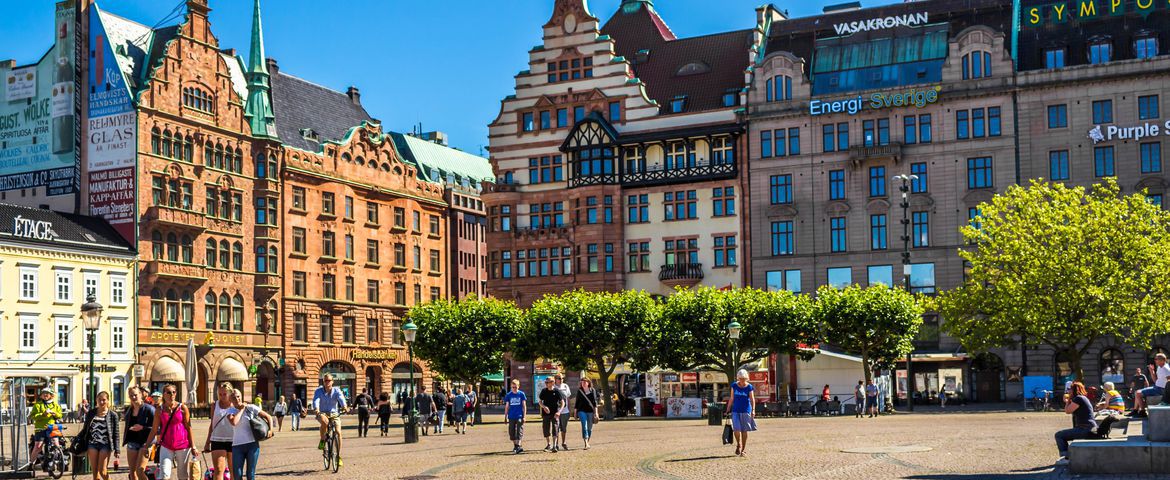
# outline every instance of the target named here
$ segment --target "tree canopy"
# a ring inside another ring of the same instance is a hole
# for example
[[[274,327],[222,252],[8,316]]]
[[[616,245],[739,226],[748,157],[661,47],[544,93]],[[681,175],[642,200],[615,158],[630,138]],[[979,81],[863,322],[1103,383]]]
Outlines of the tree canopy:
[[[408,314],[408,319],[416,324],[418,328],[413,348],[418,357],[427,361],[432,369],[450,379],[460,380],[470,384],[477,384],[482,376],[500,371],[504,361],[504,354],[513,350],[515,345],[514,340],[521,328],[522,312],[511,302],[490,298],[473,298],[461,301],[451,300],[439,300],[413,307]]]
[[[909,354],[913,348],[913,341],[922,323],[923,306],[909,293],[903,290],[879,284],[864,289],[854,284],[842,289],[823,286],[818,290],[814,316],[825,332],[825,338],[830,344],[861,356],[863,362],[864,378],[868,383],[875,367],[892,365],[896,360]]]
[[[1036,181],[1027,186],[1014,186],[980,206],[980,216],[961,232],[972,248],[959,251],[970,266],[966,281],[958,288],[942,293],[935,301],[945,320],[943,329],[971,351],[981,351],[1022,341],[1042,343],[1068,355],[1074,375],[1083,378],[1080,360],[1086,349],[1101,337],[1113,337],[1134,346],[1148,345],[1154,336],[1170,332],[1170,235],[1170,214],[1149,202],[1141,192],[1123,196],[1114,180],[1088,188]]]

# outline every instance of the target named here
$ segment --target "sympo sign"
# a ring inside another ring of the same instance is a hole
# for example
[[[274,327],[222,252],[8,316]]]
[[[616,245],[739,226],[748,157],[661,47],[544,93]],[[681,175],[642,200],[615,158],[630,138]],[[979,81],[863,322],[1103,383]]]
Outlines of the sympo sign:
[[[1106,16],[1117,16],[1134,13],[1144,16],[1158,9],[1170,9],[1170,0],[1071,0],[1073,1],[1058,2],[1026,7],[1023,12],[1023,25],[1028,26],[1037,26],[1047,23],[1065,23],[1072,20],[1081,21],[1093,20]]]

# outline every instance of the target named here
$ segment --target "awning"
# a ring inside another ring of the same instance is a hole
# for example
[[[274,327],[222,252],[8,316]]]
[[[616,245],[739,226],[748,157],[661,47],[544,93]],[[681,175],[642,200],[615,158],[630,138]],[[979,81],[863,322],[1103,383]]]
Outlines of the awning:
[[[246,367],[237,360],[230,358],[225,358],[218,369],[216,377],[216,381],[246,381],[249,379]]]
[[[829,350],[822,349],[817,351],[817,355],[823,355],[850,361],[861,363],[862,359],[860,357],[831,351]]]
[[[494,373],[490,374],[484,375],[483,374],[482,379],[489,382],[497,382],[501,383],[504,382],[504,375],[502,371]]]
[[[161,357],[156,362],[149,375],[149,380],[153,382],[181,382],[185,381],[185,374],[183,366],[177,361],[169,357]]]
[[[913,362],[939,362],[962,361],[967,360],[968,356],[966,353],[916,353],[912,355]]]

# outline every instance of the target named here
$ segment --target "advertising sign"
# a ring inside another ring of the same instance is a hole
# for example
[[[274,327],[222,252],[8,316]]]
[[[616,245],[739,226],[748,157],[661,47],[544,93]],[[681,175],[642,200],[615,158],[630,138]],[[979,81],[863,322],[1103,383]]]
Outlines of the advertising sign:
[[[1170,3],[1164,1],[1152,0],[1075,0],[1071,1],[1061,1],[1025,7],[1023,14],[1023,24],[1028,27],[1034,27],[1046,24],[1060,24],[1072,21],[1077,22],[1088,21],[1111,16],[1119,16],[1131,13],[1145,17],[1157,9],[1165,9],[1170,8]]]
[[[685,372],[681,374],[681,381],[685,383],[698,383],[699,376],[698,372]]]
[[[1091,140],[1094,145],[1115,140],[1132,140],[1136,142],[1143,139],[1164,136],[1170,136],[1170,121],[1166,121],[1163,125],[1155,122],[1148,122],[1138,125],[1128,127],[1113,125],[1096,125],[1088,131],[1086,136]]]
[[[911,106],[923,108],[938,101],[941,86],[935,86],[924,89],[911,88],[903,91],[889,92],[881,92],[870,94],[867,101],[861,94],[851,98],[827,101],[814,99],[809,102],[809,111],[812,116],[836,113],[846,113],[850,115],[855,115],[866,109],[880,109]]]
[[[13,69],[0,67],[2,98],[0,102],[0,191],[45,187],[49,196],[74,194],[78,189],[77,173],[75,106],[73,102],[75,91],[75,32],[74,1],[58,3],[54,26],[54,46],[37,64]]]
[[[666,418],[702,418],[702,399],[696,398],[689,398],[671,397],[666,399]]]
[[[914,13],[880,18],[873,18],[866,20],[841,23],[834,24],[833,27],[838,35],[851,34],[866,31],[873,31],[893,28],[901,26],[918,26],[928,24],[928,12],[918,12]]]
[[[90,8],[89,69],[88,75],[89,85],[87,106],[88,116],[88,201],[90,214],[104,218],[129,242],[136,242],[134,227],[136,211],[135,199],[136,137],[136,113],[126,81],[116,59],[96,6]]]

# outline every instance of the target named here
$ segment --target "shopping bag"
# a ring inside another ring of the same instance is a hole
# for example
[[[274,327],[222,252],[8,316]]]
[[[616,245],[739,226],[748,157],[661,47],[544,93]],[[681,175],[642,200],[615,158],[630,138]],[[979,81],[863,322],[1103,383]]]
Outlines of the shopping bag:
[[[186,466],[188,474],[187,478],[192,479],[197,479],[201,478],[202,469],[201,464],[198,457],[192,453],[188,457],[188,461]]]
[[[729,423],[725,423],[724,426],[722,436],[722,441],[724,445],[729,445],[734,442],[733,433],[733,428]]]

